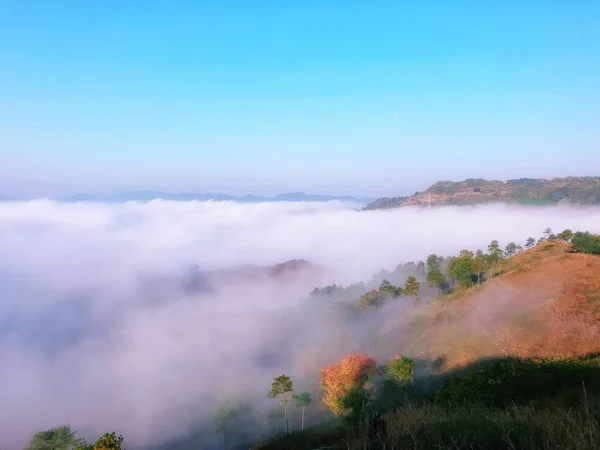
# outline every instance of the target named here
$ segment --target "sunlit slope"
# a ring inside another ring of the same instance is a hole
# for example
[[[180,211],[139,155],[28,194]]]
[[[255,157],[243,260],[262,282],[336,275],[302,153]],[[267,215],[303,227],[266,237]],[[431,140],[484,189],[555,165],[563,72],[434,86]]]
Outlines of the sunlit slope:
[[[437,360],[441,369],[448,369],[488,357],[499,356],[540,357],[566,357],[583,355],[600,350],[600,257],[571,253],[569,243],[558,241],[545,243],[522,253],[505,262],[500,276],[482,285],[448,298],[439,303],[422,309],[409,318],[404,333],[404,351],[424,360]]]

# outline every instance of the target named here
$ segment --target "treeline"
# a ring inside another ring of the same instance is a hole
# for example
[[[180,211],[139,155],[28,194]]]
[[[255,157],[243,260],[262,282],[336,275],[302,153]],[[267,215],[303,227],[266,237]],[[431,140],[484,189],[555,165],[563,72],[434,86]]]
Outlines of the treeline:
[[[375,395],[375,386],[383,386],[382,395],[386,395],[391,391],[400,392],[412,385],[416,362],[409,358],[401,356],[392,358],[379,367],[373,358],[360,354],[350,354],[340,360],[327,366],[320,371],[320,392],[314,394],[321,399],[335,418],[349,425],[356,425],[368,411],[372,412],[376,403],[382,400]],[[313,394],[306,392],[295,392],[294,383],[291,377],[284,374],[274,378],[266,395],[270,399],[278,400],[278,404],[267,415],[267,419],[274,423],[283,422],[284,426],[283,433],[288,434],[293,431],[289,419],[290,407],[295,407],[300,413],[299,431],[304,430],[306,410],[312,406]],[[223,448],[236,448],[249,438],[247,431],[251,424],[256,424],[256,412],[247,405],[229,406],[220,406],[215,415],[215,429],[221,435]],[[271,429],[271,434],[281,433],[281,428]]]
[[[88,444],[84,438],[79,438],[69,425],[64,425],[52,429],[36,432],[24,450],[123,450],[122,444],[124,439],[122,435],[117,435],[113,432],[104,434],[94,443]]]
[[[503,249],[497,240],[490,241],[486,252],[479,249],[475,251],[463,249],[456,256],[429,255],[425,261],[410,262],[400,265],[392,272],[382,271],[374,276],[369,283],[359,283],[344,287],[333,284],[322,288],[315,288],[310,294],[311,298],[328,297],[334,300],[355,301],[360,308],[380,307],[392,300],[402,297],[411,298],[416,301],[420,301],[424,288],[430,288],[427,294],[435,300],[441,296],[482,283],[495,277],[501,273],[503,262],[521,252],[547,241],[561,241],[570,242],[574,251],[583,252],[600,255],[600,237],[589,232],[576,232],[566,229],[556,234],[548,227],[539,238],[530,237],[521,245],[515,242],[509,242]]]

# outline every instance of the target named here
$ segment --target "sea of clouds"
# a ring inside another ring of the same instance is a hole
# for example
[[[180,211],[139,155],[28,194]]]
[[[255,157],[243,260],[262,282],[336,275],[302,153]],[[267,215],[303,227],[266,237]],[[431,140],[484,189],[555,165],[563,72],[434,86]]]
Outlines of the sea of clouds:
[[[91,437],[113,429],[124,433],[130,447],[183,433],[191,422],[216,399],[257,384],[260,392],[268,390],[269,380],[283,368],[294,367],[290,361],[269,361],[259,355],[266,349],[276,352],[278,344],[289,349],[304,346],[308,337],[327,338],[326,322],[311,318],[312,330],[306,330],[306,321],[291,322],[284,326],[272,314],[279,309],[293,307],[321,280],[307,278],[291,287],[272,282],[260,286],[232,285],[217,293],[190,294],[181,289],[181,280],[191,264],[205,271],[247,264],[270,265],[301,258],[328,268],[330,282],[348,283],[366,280],[382,269],[393,270],[399,263],[426,258],[429,253],[452,255],[464,248],[485,250],[492,239],[523,244],[528,236],[539,237],[548,226],[557,232],[565,228],[600,232],[600,207],[529,207],[498,205],[463,207],[404,208],[385,211],[356,211],[357,205],[336,202],[240,204],[225,202],[136,202],[112,205],[83,203],[65,204],[44,200],[0,204],[0,421],[0,449],[22,448],[35,431],[67,423]]]

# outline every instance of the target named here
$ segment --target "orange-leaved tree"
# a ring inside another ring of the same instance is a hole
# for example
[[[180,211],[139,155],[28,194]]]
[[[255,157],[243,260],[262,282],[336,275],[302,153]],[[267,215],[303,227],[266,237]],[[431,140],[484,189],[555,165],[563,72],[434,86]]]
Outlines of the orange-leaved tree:
[[[362,388],[370,376],[378,372],[375,360],[365,355],[357,354],[351,354],[342,359],[340,363],[334,363],[321,370],[321,387],[325,392],[323,402],[337,415],[344,415],[345,411],[344,404],[345,397],[358,388]]]

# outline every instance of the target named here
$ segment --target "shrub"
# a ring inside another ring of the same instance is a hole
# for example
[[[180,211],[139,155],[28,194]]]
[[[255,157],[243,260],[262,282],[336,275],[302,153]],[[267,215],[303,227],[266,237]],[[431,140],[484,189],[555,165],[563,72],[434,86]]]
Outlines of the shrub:
[[[596,255],[600,255],[600,235],[589,233],[591,232],[577,232],[572,235],[571,242],[573,251],[582,253],[586,253]]]

